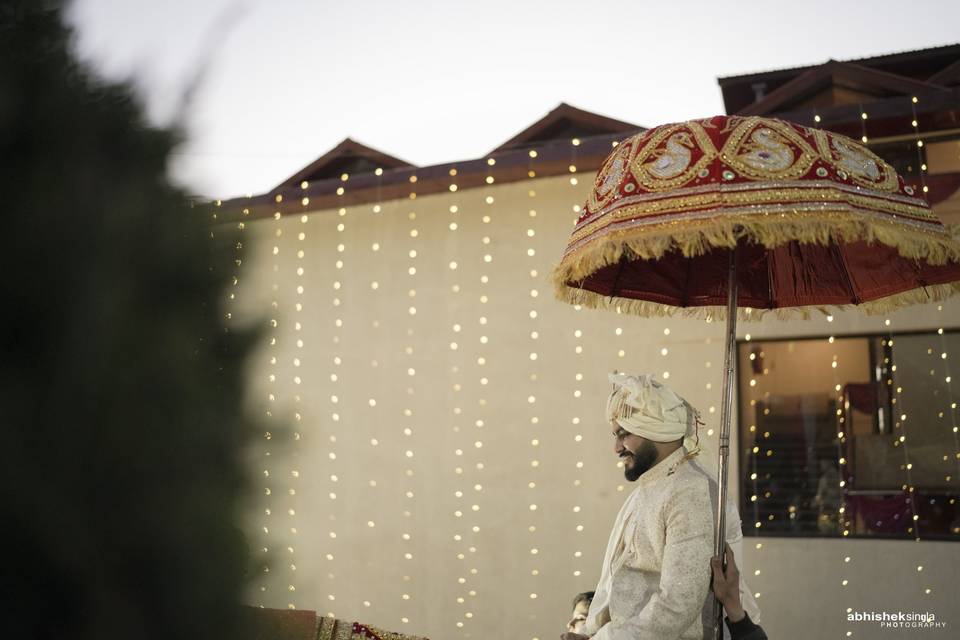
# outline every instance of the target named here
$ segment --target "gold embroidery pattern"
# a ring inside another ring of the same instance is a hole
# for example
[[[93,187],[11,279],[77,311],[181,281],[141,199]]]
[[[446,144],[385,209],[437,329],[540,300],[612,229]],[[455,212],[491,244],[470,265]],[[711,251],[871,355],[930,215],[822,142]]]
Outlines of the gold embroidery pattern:
[[[885,214],[861,210],[851,206],[838,206],[827,211],[815,203],[803,205],[772,205],[763,208],[749,207],[738,209],[716,209],[698,210],[676,215],[647,218],[630,217],[617,220],[606,220],[604,225],[590,233],[570,242],[563,256],[563,260],[584,248],[597,239],[634,230],[642,231],[672,227],[677,230],[689,230],[702,229],[728,221],[732,218],[741,218],[745,223],[752,219],[775,219],[782,222],[804,222],[812,219],[817,221],[886,223],[894,227],[908,227],[943,238],[947,237],[941,229],[925,224],[900,218],[894,219]]]
[[[629,175],[629,167],[636,154],[639,140],[643,134],[638,134],[621,143],[616,150],[608,158],[598,174],[594,188],[590,194],[586,210],[589,212],[595,212],[605,207],[617,197],[625,176]]]
[[[318,632],[317,640],[369,640],[373,639],[384,640],[427,640],[423,637],[401,634],[383,630],[368,625],[327,617],[321,619]]]
[[[334,631],[337,622],[334,618],[325,617],[321,619],[317,640],[334,640]]]
[[[850,223],[855,224],[869,222],[874,229],[881,225],[900,232],[907,228],[915,232],[921,233],[933,240],[946,240],[941,232],[926,225],[891,221],[889,217],[857,210],[851,207],[824,212],[814,206],[800,208],[772,207],[761,212],[748,209],[733,212],[746,224],[758,222],[771,223],[790,223],[805,224],[814,221],[833,224],[838,230],[845,230]],[[573,256],[593,248],[596,241],[628,236],[641,240],[645,234],[654,234],[669,227],[673,232],[690,231],[699,231],[707,233],[730,221],[730,212],[714,210],[689,212],[678,216],[650,219],[630,219],[622,221],[611,221],[599,232],[603,235],[594,234],[569,244],[563,254],[561,262],[566,262]]]
[[[741,124],[744,120],[744,118],[739,116],[731,116],[726,118],[725,119],[724,125],[719,132],[721,136],[727,134]]]
[[[846,203],[881,213],[889,217],[905,217],[925,222],[938,230],[944,229],[936,217],[920,200],[891,194],[871,194],[852,187],[832,182],[789,181],[768,186],[777,188],[760,189],[753,183],[728,184],[721,190],[714,184],[680,190],[667,194],[638,194],[623,198],[613,207],[599,215],[583,221],[574,231],[571,240],[576,241],[615,221],[627,218],[637,218],[668,214],[677,214],[695,210],[728,207],[752,207],[752,211],[762,213],[765,208],[779,206],[819,205],[821,209]]]
[[[373,627],[365,626],[369,631],[381,640],[425,640],[420,637],[401,634],[383,630]],[[368,640],[370,636],[358,633],[353,636],[353,640]]]
[[[896,171],[885,161],[865,147],[844,136],[836,134],[828,134],[821,130],[816,130],[814,136],[818,149],[824,160],[858,184],[883,191],[898,191],[899,183]]]
[[[660,191],[681,186],[693,179],[699,171],[709,165],[717,157],[717,152],[710,138],[702,126],[696,122],[689,122],[658,128],[637,154],[631,165],[634,175],[643,187],[650,191]],[[700,157],[694,163],[693,159],[696,151],[700,152]]]
[[[942,224],[926,209],[910,203],[905,197],[894,203],[888,197],[872,197],[861,192],[838,192],[835,188],[819,189],[778,189],[776,198],[770,198],[768,192],[762,191],[707,192],[640,203],[624,199],[621,206],[574,230],[563,259],[599,238],[630,228],[654,229],[669,225],[678,228],[697,228],[735,218],[750,220],[775,216],[781,220],[859,220],[899,227],[907,227],[944,238],[948,235]]]
[[[353,623],[346,621],[338,620],[334,640],[352,640],[353,636]]]
[[[741,175],[754,179],[767,180],[771,179],[778,180],[798,178],[806,174],[818,157],[817,153],[792,126],[782,121],[752,117],[746,119],[730,134],[721,152],[721,160]]]

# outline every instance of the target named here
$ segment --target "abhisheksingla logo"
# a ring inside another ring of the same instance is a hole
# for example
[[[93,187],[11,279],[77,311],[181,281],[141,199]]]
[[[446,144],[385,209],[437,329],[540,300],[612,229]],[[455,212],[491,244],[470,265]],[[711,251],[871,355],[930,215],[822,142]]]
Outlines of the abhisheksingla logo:
[[[932,612],[906,612],[900,611],[894,612],[859,611],[847,613],[848,622],[878,622],[881,628],[945,628],[948,623],[936,619],[936,615]]]

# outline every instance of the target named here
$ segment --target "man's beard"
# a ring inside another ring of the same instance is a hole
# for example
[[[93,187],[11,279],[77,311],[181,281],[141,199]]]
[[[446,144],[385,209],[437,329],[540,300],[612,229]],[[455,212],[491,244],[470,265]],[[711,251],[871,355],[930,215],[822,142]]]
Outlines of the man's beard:
[[[653,466],[658,454],[656,447],[650,440],[644,440],[637,452],[632,452],[626,451],[624,457],[624,472],[625,478],[629,481],[636,481],[639,477]]]

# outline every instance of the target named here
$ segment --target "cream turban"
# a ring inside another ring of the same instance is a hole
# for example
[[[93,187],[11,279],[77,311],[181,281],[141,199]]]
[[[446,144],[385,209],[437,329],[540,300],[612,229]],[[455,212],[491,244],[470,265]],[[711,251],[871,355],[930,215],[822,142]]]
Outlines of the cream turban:
[[[608,400],[606,412],[607,418],[629,432],[655,442],[670,442],[683,438],[695,438],[699,413],[688,402],[648,373],[637,376],[616,373],[608,375],[610,381],[615,387]]]

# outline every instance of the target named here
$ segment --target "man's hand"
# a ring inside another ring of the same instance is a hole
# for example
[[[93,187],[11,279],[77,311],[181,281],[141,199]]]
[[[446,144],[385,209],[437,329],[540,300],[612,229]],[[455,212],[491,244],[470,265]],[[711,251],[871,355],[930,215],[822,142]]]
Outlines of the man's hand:
[[[588,636],[582,635],[575,633],[570,632],[566,632],[561,635],[561,640],[588,640]]]
[[[713,572],[712,585],[715,596],[721,602],[731,622],[737,622],[743,618],[745,614],[741,606],[739,584],[739,572],[735,562],[734,555],[729,545],[725,544],[726,572],[722,567],[719,556],[711,557],[711,564]]]

